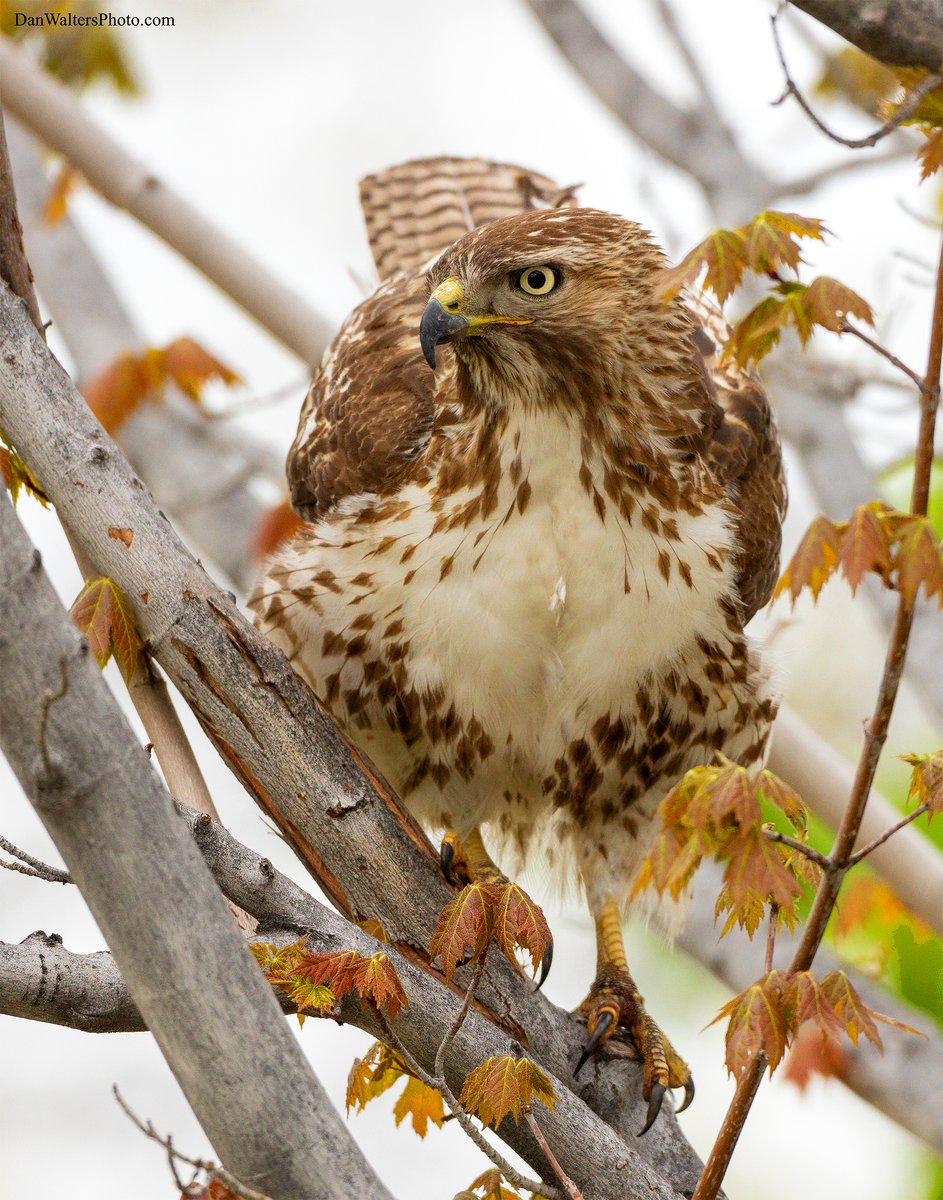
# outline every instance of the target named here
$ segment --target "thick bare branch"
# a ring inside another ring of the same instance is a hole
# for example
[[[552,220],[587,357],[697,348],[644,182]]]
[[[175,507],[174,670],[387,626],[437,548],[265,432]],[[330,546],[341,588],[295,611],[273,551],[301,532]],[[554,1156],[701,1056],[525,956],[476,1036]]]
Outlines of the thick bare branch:
[[[921,66],[936,72],[943,60],[943,3],[939,0],[791,0],[792,6],[812,16],[850,42],[874,57],[891,64]]]
[[[712,106],[680,107],[656,89],[618,53],[575,0],[523,0],[558,48],[590,89],[627,129],[661,157],[692,177],[702,189],[723,222],[738,223],[763,208],[777,188],[757,166],[742,153],[731,130]]]
[[[104,681],[87,645],[58,599],[6,495],[0,496],[0,676],[5,680],[0,705],[0,744],[104,933],[130,989],[201,1124],[229,1170],[280,1200],[302,1195],[329,1200],[388,1194],[346,1131],[281,1018],[280,1010],[249,953],[209,872]],[[187,920],[183,923],[175,906],[141,900],[170,895],[187,896]]]
[[[395,1036],[405,1049],[429,1073],[436,1071],[436,1051],[456,1024],[464,999],[459,988],[447,989],[438,974],[380,943],[313,898],[207,816],[189,810],[183,813],[207,864],[226,896],[260,920],[259,938],[280,945],[297,940],[300,931],[309,933],[307,948],[323,954],[352,949],[367,956],[382,950],[390,956],[411,1004],[395,1021]],[[96,1030],[113,1018],[116,1028],[137,1029],[143,1025],[118,977],[110,955],[73,955],[58,941],[35,935],[20,946],[0,946],[0,1010],[41,1020]],[[565,1053],[563,1071],[553,1079],[559,1099],[554,1116],[542,1118],[543,1128],[565,1170],[583,1178],[591,1160],[593,1195],[621,1200],[678,1195],[641,1158],[635,1138],[627,1145],[573,1093]],[[472,1008],[444,1057],[445,1078],[457,1094],[467,1073],[490,1056],[508,1053],[509,1035],[479,1011]],[[336,1010],[337,1017],[385,1040],[385,1029],[372,1010],[351,995]],[[507,1121],[498,1132],[538,1171],[546,1167],[538,1148],[523,1127]],[[575,1022],[570,1015],[551,1008],[556,1040],[565,1044]],[[40,983],[40,951],[45,978],[54,978],[62,994],[79,1002],[78,1014]],[[489,1007],[510,1006],[512,995],[497,996],[492,985]],[[527,1053],[552,1072],[535,1045]]]
[[[65,156],[109,201],[132,214],[215,283],[264,327],[312,367],[316,366],[333,331],[330,323],[270,273],[266,267],[176,193],[144,164],[135,160],[86,116],[80,103],[68,89],[49,76],[4,38],[0,40],[0,74],[3,80],[3,106],[46,143]]]
[[[0,294],[0,337],[7,350],[0,358],[0,420],[42,482],[48,479],[53,500],[101,572],[117,580],[127,593],[150,649],[192,707],[226,761],[343,911],[360,918],[376,916],[407,954],[423,956],[439,912],[450,894],[428,841],[366,759],[350,746],[278,649],[256,632],[186,551],[58,365],[45,351],[6,292]],[[493,1000],[513,1036],[528,1036],[551,1071],[562,1078],[572,1067],[582,1032],[575,1021],[560,1025],[554,1007],[517,977],[507,963],[489,965],[481,1000],[488,1005],[489,979],[495,979],[513,1000]],[[587,1103],[621,1133],[635,1132],[642,1110],[639,1064],[623,1060],[600,1066],[593,1081],[580,1090]],[[640,1143],[641,1154],[679,1190],[689,1189],[700,1165],[674,1122],[666,1115]],[[113,525],[135,530],[130,550],[106,535]]]

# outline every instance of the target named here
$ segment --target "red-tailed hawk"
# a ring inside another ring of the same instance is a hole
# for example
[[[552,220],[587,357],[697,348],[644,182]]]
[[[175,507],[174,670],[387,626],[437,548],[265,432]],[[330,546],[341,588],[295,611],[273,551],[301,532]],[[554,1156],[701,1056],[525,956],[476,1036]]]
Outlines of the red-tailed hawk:
[[[711,313],[654,294],[665,259],[641,226],[610,213],[574,207],[571,194],[526,170],[478,161],[440,159],[404,165],[364,182],[362,196],[381,285],[348,319],[325,358],[305,403],[287,466],[294,506],[309,523],[278,553],[252,602],[260,622],[422,820],[447,830],[443,857],[479,876],[495,873],[479,828],[527,853],[539,837],[560,866],[579,873],[597,929],[599,969],[583,1006],[590,1036],[579,1063],[621,1025],[642,1054],[650,1126],[667,1087],[693,1089],[689,1070],[645,1011],[625,961],[620,912],[650,840],[655,808],[682,773],[722,752],[749,768],[764,759],[776,702],[762,660],[742,630],[769,597],[776,576],[785,496],[778,439],[768,403],[756,380],[718,362]]]

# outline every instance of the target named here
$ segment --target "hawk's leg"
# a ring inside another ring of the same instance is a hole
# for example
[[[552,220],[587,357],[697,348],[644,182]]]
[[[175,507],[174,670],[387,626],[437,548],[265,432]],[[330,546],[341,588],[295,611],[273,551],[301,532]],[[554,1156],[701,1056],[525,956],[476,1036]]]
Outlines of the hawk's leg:
[[[589,994],[577,1010],[587,1021],[588,1038],[575,1071],[577,1075],[590,1056],[621,1027],[626,1031],[639,1054],[643,1065],[643,1096],[648,1102],[647,1120],[639,1136],[648,1131],[658,1114],[666,1089],[684,1087],[685,1099],[678,1111],[682,1111],[693,1101],[694,1085],[690,1070],[646,1011],[643,1000],[628,969],[622,933],[620,906],[611,896],[594,916],[597,942],[597,972]]]
[[[455,832],[449,831],[444,835],[440,851],[440,859],[443,872],[450,883],[454,886],[460,887],[476,881],[497,886],[506,886],[510,882],[507,877],[493,861],[486,848],[479,827],[475,826],[463,841]],[[543,984],[549,972],[552,960],[553,945],[551,940],[543,954],[537,986],[538,991]]]

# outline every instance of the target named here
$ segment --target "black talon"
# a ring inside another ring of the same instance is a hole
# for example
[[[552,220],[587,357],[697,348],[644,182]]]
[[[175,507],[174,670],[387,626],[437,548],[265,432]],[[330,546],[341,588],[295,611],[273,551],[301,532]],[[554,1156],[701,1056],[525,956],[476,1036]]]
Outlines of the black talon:
[[[652,1085],[650,1096],[648,1103],[648,1109],[646,1123],[636,1136],[640,1137],[646,1134],[650,1129],[654,1123],[660,1111],[666,1090],[665,1086],[657,1082]]]
[[[586,1042],[574,1072],[574,1078],[578,1077],[579,1073],[587,1061],[602,1042],[615,1019],[612,1011],[604,1010],[601,1014],[593,1030]]]
[[[686,1110],[693,1101],[695,1094],[695,1090],[693,1078],[689,1078],[684,1085],[684,1101],[676,1111],[680,1113]]]
[[[452,864],[454,857],[454,847],[451,841],[443,841],[440,848],[440,863],[441,869],[447,881],[453,886],[457,886],[457,882],[452,873]]]
[[[547,945],[542,956],[540,967],[540,973],[534,991],[540,991],[549,973],[551,967],[553,956],[553,944],[551,940]]]

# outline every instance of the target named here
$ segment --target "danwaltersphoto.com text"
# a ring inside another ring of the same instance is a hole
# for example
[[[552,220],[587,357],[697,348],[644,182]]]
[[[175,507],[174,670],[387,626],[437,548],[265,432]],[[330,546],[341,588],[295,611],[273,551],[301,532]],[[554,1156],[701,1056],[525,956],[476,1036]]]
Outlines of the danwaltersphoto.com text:
[[[14,13],[16,27],[94,27],[98,26],[117,27],[174,27],[175,19],[170,16],[154,16],[140,17],[136,15],[117,15],[105,12],[94,14],[76,14],[72,12],[49,11],[43,14],[33,15],[18,12]]]

